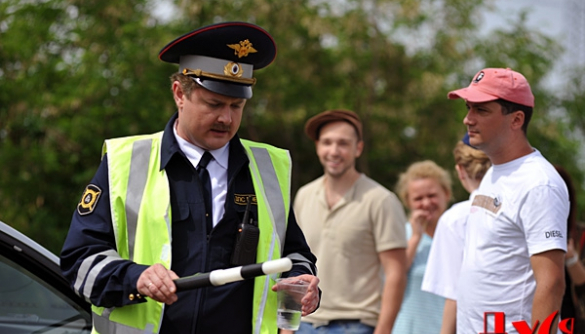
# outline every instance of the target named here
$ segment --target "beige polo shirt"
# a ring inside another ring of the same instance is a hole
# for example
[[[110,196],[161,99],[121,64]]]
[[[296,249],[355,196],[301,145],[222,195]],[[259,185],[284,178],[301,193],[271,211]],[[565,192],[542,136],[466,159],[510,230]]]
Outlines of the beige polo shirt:
[[[396,195],[373,180],[362,174],[352,187],[330,211],[326,202],[323,176],[300,188],[295,198],[294,209],[298,224],[303,231],[312,252],[316,255],[318,272],[322,297],[319,309],[311,315],[302,319],[317,325],[326,324],[330,321],[344,319],[358,319],[365,324],[376,326],[379,313],[383,286],[383,269],[377,253],[396,248],[406,248],[405,223],[407,219],[402,206]]]

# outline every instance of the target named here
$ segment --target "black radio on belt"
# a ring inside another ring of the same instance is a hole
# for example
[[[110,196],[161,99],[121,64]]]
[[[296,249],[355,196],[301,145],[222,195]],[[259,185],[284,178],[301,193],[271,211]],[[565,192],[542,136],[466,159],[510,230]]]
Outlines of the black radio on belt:
[[[248,195],[247,199],[247,203],[242,222],[238,226],[236,239],[231,259],[231,265],[238,266],[256,263],[256,257],[260,231],[257,222],[250,218],[250,198]]]

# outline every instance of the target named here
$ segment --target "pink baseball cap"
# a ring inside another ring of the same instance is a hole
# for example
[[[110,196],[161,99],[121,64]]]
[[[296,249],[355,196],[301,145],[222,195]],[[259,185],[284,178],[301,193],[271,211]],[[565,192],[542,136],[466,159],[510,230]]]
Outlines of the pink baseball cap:
[[[461,98],[470,102],[479,103],[492,101],[500,99],[526,106],[534,107],[534,98],[529,83],[523,75],[508,68],[487,68],[480,71],[476,74],[468,87],[452,91],[448,93],[448,99],[455,99]]]

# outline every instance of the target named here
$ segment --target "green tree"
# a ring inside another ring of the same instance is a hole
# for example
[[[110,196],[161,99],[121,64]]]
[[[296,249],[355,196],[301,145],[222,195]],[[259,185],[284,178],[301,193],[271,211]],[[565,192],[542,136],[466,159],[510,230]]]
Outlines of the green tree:
[[[478,34],[480,12],[488,10],[492,2],[469,0],[339,0],[239,0],[175,1],[176,15],[170,22],[160,22],[151,13],[151,3],[146,0],[53,0],[35,1],[1,0],[0,5],[0,165],[0,219],[16,227],[56,252],[60,250],[73,212],[85,185],[89,183],[99,163],[102,143],[106,138],[160,131],[175,109],[170,93],[168,77],[178,67],[157,60],[158,52],[167,42],[184,33],[207,24],[228,20],[254,22],[270,32],[277,43],[278,53],[274,64],[257,72],[253,98],[247,104],[240,134],[244,138],[271,143],[289,149],[294,161],[293,190],[323,173],[312,144],[304,134],[304,122],[311,116],[327,109],[342,108],[357,111],[364,119],[366,148],[358,168],[389,188],[393,188],[399,173],[415,160],[432,159],[449,170],[453,169],[452,147],[465,131],[462,121],[466,111],[462,102],[445,99],[448,91],[468,84],[474,74],[483,67],[510,67],[525,74],[531,83],[536,96],[537,105],[529,133],[530,142],[552,161],[566,167],[578,181],[580,195],[583,178],[578,159],[581,146],[578,134],[583,131],[583,84],[580,76],[566,96],[558,97],[540,87],[558,54],[559,46],[545,35],[526,29],[526,14],[509,24],[510,29],[483,36]],[[463,188],[457,187],[455,194],[458,201],[466,198]]]
[[[55,252],[60,250],[73,212],[85,185],[89,182],[99,163],[102,140],[109,137],[158,130],[172,112],[172,101],[168,96],[168,83],[165,79],[170,69],[160,65],[156,57],[159,48],[160,28],[152,19],[144,1],[59,1],[30,2],[3,1],[0,8],[0,21],[3,28],[0,32],[0,129],[0,161],[3,167],[0,173],[0,218],[35,239],[41,241]]]

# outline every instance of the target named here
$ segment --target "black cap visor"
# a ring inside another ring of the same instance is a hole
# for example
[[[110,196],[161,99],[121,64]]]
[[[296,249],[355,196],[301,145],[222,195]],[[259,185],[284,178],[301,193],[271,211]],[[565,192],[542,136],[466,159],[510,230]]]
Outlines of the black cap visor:
[[[227,96],[236,98],[249,99],[252,97],[252,87],[248,85],[244,85],[236,83],[232,83],[197,77],[192,77],[193,80],[206,89],[215,93]]]

